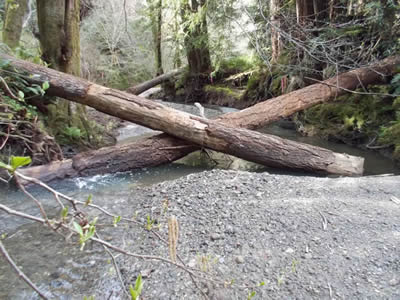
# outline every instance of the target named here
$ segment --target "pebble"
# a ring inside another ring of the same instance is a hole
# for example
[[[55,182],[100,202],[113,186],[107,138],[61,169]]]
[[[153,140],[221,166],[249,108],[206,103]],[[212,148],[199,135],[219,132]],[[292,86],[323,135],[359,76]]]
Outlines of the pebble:
[[[226,225],[225,233],[232,234],[236,233],[236,231],[234,227],[229,225],[227,227]]]
[[[395,286],[400,284],[400,278],[394,278],[390,280],[389,283],[390,286]]]
[[[290,254],[295,252],[295,250],[289,247],[290,248],[287,248],[285,252]]]
[[[152,269],[145,269],[141,271],[142,278],[148,278],[154,270]]]
[[[238,256],[235,258],[235,262],[238,264],[243,264],[244,262],[245,261],[243,256]]]
[[[210,237],[211,241],[214,241],[219,240],[224,238],[220,235],[221,234],[216,233],[212,233]]]

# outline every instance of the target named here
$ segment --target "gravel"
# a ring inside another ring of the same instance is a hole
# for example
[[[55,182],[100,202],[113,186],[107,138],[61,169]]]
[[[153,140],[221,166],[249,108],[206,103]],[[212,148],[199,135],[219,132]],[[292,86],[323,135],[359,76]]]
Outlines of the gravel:
[[[132,208],[139,210],[138,219],[145,221],[148,214],[158,224],[160,235],[167,239],[167,221],[169,216],[175,215],[179,223],[178,253],[188,267],[193,267],[206,271],[210,280],[203,281],[196,278],[198,289],[183,270],[164,264],[121,257],[120,263],[125,284],[134,284],[137,275],[141,272],[146,275],[143,292],[143,299],[202,299],[206,295],[211,299],[245,299],[254,291],[254,299],[400,299],[400,205],[395,200],[400,198],[400,176],[381,176],[354,178],[336,178],[304,177],[233,171],[213,170],[187,176],[180,179],[133,190],[129,203]],[[168,248],[151,235],[133,229],[124,238],[131,241],[130,250],[146,254],[168,256]],[[119,292],[114,292],[115,300],[119,297]]]

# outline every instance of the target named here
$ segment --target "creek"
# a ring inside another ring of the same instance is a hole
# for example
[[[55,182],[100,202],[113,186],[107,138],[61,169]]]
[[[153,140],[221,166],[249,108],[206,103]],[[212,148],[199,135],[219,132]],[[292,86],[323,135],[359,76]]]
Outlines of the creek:
[[[23,266],[23,271],[44,291],[52,298],[63,299],[81,299],[92,294],[112,295],[112,291],[120,284],[115,277],[108,257],[101,248],[88,246],[85,252],[79,251],[79,245],[65,245],[65,240],[43,228],[43,226],[0,213],[0,234],[7,234],[4,244],[19,266]],[[114,211],[120,211],[132,204],[130,200],[135,187],[144,186],[177,178],[216,167],[251,171],[290,174],[295,176],[310,175],[282,170],[270,169],[239,159],[207,150],[196,152],[176,162],[160,167],[145,169],[139,171],[62,180],[51,185],[58,190],[83,201],[92,193],[95,204]],[[286,129],[277,123],[262,129],[261,131],[297,141],[324,147],[335,151],[365,157],[365,174],[369,175],[373,174],[400,173],[392,161],[374,152],[366,151],[346,145],[325,141],[317,137],[303,137],[291,129]],[[36,295],[18,278],[2,257],[0,258],[0,299],[37,299]],[[39,213],[33,202],[26,198],[20,191],[0,186],[3,191],[0,195],[0,202],[14,209],[37,215]],[[134,124],[128,124],[120,130],[118,143],[123,143],[158,133]],[[43,201],[45,208],[52,214],[56,215],[55,203],[51,195],[38,188],[32,188],[31,192]],[[232,109],[217,107],[205,108],[205,115],[209,118],[232,111]],[[198,115],[198,109],[192,105],[164,103],[168,106]]]

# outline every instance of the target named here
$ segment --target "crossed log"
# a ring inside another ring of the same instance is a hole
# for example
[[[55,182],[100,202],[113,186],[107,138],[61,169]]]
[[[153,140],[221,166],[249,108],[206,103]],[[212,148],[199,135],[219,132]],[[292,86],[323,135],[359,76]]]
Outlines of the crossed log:
[[[36,75],[29,79],[35,83],[50,82],[49,93],[73,101],[90,106],[105,113],[167,133],[122,146],[109,147],[77,155],[74,159],[26,169],[24,174],[46,181],[67,176],[87,175],[130,170],[143,167],[163,164],[180,158],[200,147],[206,147],[269,166],[299,169],[324,173],[347,175],[361,175],[363,170],[363,158],[340,154],[317,147],[286,140],[273,136],[242,129],[244,127],[254,129],[319,103],[333,99],[353,89],[373,83],[386,82],[387,78],[396,72],[396,68],[400,63],[400,56],[392,57],[372,66],[358,69],[339,75],[331,79],[279,97],[265,101],[243,111],[227,114],[215,120],[209,120],[174,110],[140,97],[116,90],[104,87],[73,76],[0,54],[0,59],[7,59],[18,70]]]

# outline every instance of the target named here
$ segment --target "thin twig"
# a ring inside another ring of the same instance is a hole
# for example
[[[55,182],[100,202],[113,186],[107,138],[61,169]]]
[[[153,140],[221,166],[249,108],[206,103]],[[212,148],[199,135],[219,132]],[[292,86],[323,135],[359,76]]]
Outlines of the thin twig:
[[[113,254],[107,247],[103,245],[103,249],[108,253],[111,258],[115,270],[118,278],[121,284],[123,290],[127,297],[129,298],[130,296],[126,287],[123,280],[120,270],[116,261],[116,257]],[[98,233],[96,233],[96,236],[100,239],[101,239]]]
[[[35,198],[32,194],[28,192],[25,188],[19,181],[18,177],[15,177],[17,185],[31,200],[33,200],[38,207],[42,216],[45,221],[49,226],[51,229],[51,225],[49,221],[46,213],[41,202]]]
[[[11,266],[20,278],[24,281],[43,299],[49,299],[44,293],[40,291],[40,290],[29,278],[25,273],[23,273],[10,256],[0,239],[0,250],[3,255],[7,261]]]
[[[0,76],[0,80],[2,83],[9,97],[14,98],[12,99],[17,100],[20,99],[16,96],[14,94],[11,90],[6,82],[3,78],[3,77]]]

